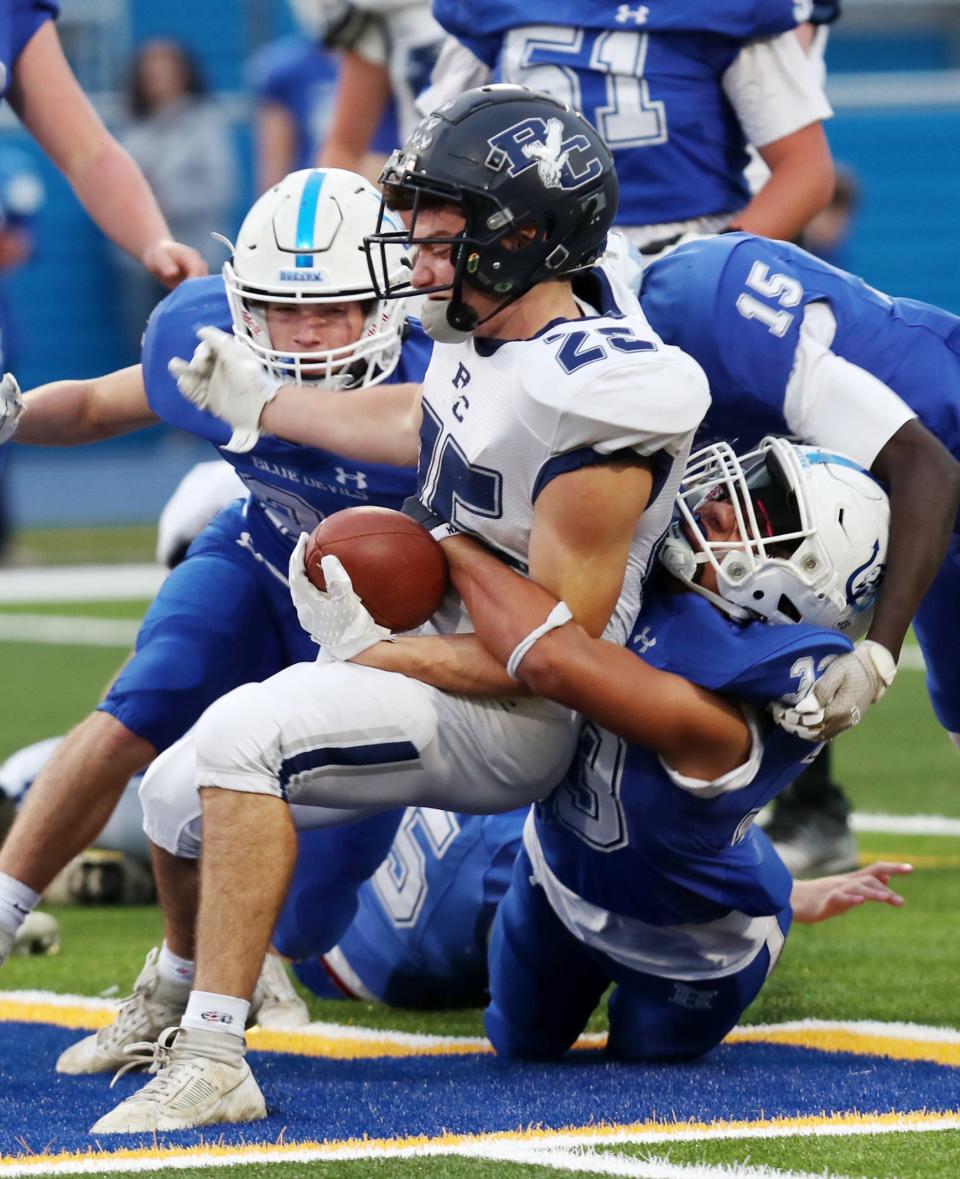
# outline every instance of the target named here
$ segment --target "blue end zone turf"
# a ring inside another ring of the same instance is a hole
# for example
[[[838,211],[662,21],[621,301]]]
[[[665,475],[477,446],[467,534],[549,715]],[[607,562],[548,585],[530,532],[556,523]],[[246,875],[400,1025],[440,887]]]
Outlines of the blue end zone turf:
[[[105,1150],[147,1146],[194,1145],[201,1141],[246,1144],[335,1140],[362,1137],[384,1138],[509,1130],[533,1126],[558,1128],[591,1124],[683,1120],[738,1120],[816,1115],[826,1112],[895,1113],[921,1110],[952,1112],[960,1108],[960,1069],[934,1063],[753,1043],[721,1046],[698,1065],[635,1066],[608,1063],[596,1052],[579,1052],[562,1065],[507,1065],[488,1055],[401,1057],[349,1060],[253,1051],[250,1058],[271,1112],[263,1122],[158,1135],[110,1135],[98,1140]],[[3,1108],[0,1155],[83,1151],[94,1145],[87,1128],[102,1114],[145,1082],[144,1074],[126,1076],[110,1091],[109,1076],[66,1077],[52,1071],[58,1054],[80,1034],[76,1031],[42,1024],[5,1023],[0,1026],[0,1096]]]

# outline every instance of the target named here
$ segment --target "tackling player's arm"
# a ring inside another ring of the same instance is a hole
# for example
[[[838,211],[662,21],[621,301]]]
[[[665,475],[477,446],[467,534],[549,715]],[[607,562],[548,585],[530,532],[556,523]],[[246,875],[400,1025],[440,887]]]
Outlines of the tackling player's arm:
[[[116,436],[154,424],[160,420],[149,407],[144,387],[141,365],[136,365],[99,377],[86,380],[66,380],[43,385],[24,394],[25,408],[16,431],[16,441],[26,444],[72,446]]]
[[[573,620],[545,634],[529,650],[518,667],[519,678],[532,691],[583,713],[596,723],[629,741],[657,751],[679,774],[710,781],[743,764],[750,752],[750,731],[738,705],[672,674],[651,667],[629,649],[592,637],[586,628]],[[497,660],[505,663],[519,642],[545,619],[556,604],[556,597],[537,584],[521,577],[469,539],[455,536],[444,543],[454,581],[468,607],[479,634]]]
[[[911,621],[944,558],[960,505],[960,465],[939,441],[915,419],[907,422],[889,439],[876,456],[869,470],[888,487],[891,513],[886,572],[867,638],[881,644],[897,659]]]
[[[548,484],[536,502],[529,551],[529,578],[544,588],[541,592],[565,602],[586,635],[599,635],[607,625],[621,591],[628,554],[638,521],[649,500],[654,481],[650,461],[639,458],[580,468],[557,477]],[[355,658],[357,662],[417,678],[443,690],[468,694],[508,696],[518,694],[518,684],[505,670],[512,649],[489,649],[477,635],[414,637],[372,647]],[[523,600],[506,595],[495,606],[507,625],[516,621],[517,643],[533,628],[522,629],[529,614],[520,608]],[[556,699],[553,693],[526,682],[527,689]],[[525,579],[512,575],[517,582],[525,585]],[[499,566],[497,558],[488,559]]]

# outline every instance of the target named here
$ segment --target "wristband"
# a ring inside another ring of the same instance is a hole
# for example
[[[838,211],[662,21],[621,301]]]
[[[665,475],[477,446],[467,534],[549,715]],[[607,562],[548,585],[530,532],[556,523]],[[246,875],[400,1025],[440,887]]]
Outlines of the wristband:
[[[574,618],[572,613],[564,601],[559,601],[552,609],[543,623],[533,630],[517,644],[506,663],[506,670],[511,679],[516,680],[520,679],[517,672],[521,662],[537,641],[550,631],[558,628]]]

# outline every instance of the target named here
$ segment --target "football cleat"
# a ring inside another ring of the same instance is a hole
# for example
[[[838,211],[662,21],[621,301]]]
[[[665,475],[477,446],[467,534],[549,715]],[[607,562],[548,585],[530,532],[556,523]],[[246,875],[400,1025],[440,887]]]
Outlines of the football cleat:
[[[24,920],[12,941],[9,951],[11,956],[50,955],[58,953],[60,949],[60,930],[58,922],[50,914],[34,910]]]
[[[263,966],[251,1002],[248,1026],[256,1025],[266,1028],[290,1028],[304,1026],[311,1021],[306,1003],[297,993],[280,957],[269,951],[265,956]]]
[[[144,1087],[98,1120],[91,1128],[92,1134],[133,1133],[186,1129],[205,1125],[254,1121],[267,1117],[264,1098],[245,1059],[230,1047],[215,1056],[197,1054],[192,1046],[199,1035],[207,1048],[212,1040],[227,1041],[237,1038],[217,1033],[192,1033],[173,1026],[162,1033],[156,1043],[131,1045],[130,1066],[141,1067],[146,1064],[157,1074]]]
[[[793,877],[802,879],[850,871],[859,867],[856,841],[846,819],[822,809],[794,807],[773,815],[764,831]]]
[[[156,947],[150,950],[130,996],[121,1002],[115,1021],[67,1048],[56,1061],[56,1072],[73,1075],[112,1072],[130,1061],[125,1049],[135,1041],[154,1041],[165,1028],[178,1023],[186,1008],[190,987],[183,988],[181,1001],[169,994],[157,995],[158,987],[163,993],[157,968],[159,951]]]
[[[56,904],[99,905],[149,904],[156,900],[156,890],[151,868],[146,862],[120,852],[93,848],[89,848],[70,861],[44,892],[44,900]]]

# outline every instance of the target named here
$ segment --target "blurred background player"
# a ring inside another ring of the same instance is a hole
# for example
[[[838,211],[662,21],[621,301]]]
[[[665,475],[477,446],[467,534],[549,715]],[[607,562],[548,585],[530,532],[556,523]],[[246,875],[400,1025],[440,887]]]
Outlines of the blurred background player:
[[[816,689],[828,716],[808,715],[808,737],[816,741],[856,722],[890,682],[912,618],[924,654],[933,709],[956,743],[960,729],[960,681],[952,654],[960,643],[960,554],[957,523],[960,506],[960,361],[957,317],[928,304],[892,298],[792,245],[738,233],[687,243],[654,262],[642,273],[641,306],[661,336],[692,354],[708,373],[713,401],[701,432],[704,438],[737,438],[749,446],[769,431],[788,433],[823,447],[841,447],[889,488],[892,514],[888,573],[867,637],[852,656],[840,660]],[[824,777],[806,782],[774,817],[771,835],[792,872],[798,875],[846,869],[857,857],[847,818],[848,804],[840,791]]]
[[[44,188],[32,162],[20,148],[5,144],[0,147],[0,370],[12,369],[19,361],[18,319],[7,290],[7,277],[21,267],[32,255],[35,243],[34,226],[35,217],[44,201]],[[0,455],[0,565],[6,558],[12,530],[7,501],[7,463],[5,455]]]
[[[76,80],[63,53],[54,23],[60,7],[52,0],[25,0],[0,6],[0,98],[5,98],[29,133],[66,178],[81,203],[102,231],[168,289],[187,277],[206,274],[204,259],[189,245],[175,241],[145,177],[131,157],[108,132]],[[3,231],[1,269],[8,271],[25,260],[30,235],[25,219],[20,225]],[[10,531],[3,486],[0,482],[0,547],[8,542]],[[4,315],[3,330],[10,330],[13,321]],[[16,208],[3,211],[16,222]],[[7,461],[0,456],[0,481]],[[21,200],[26,199],[23,183],[19,185]],[[9,342],[0,341],[4,354]]]
[[[794,777],[810,755],[810,743],[780,730],[767,712],[771,703],[797,700],[824,659],[851,650],[848,637],[866,624],[884,566],[889,511],[884,492],[864,471],[842,455],[766,438],[755,451],[737,458],[725,442],[692,455],[678,502],[681,512],[661,555],[665,569],[691,593],[664,579],[651,585],[626,649],[596,642],[570,623],[541,634],[520,660],[516,673],[528,687],[585,712],[579,755],[562,783],[528,820],[510,891],[499,907],[490,945],[491,1002],[484,1023],[498,1053],[515,1059],[557,1058],[573,1043],[611,982],[608,1053],[628,1061],[696,1058],[718,1043],[756,995],[780,953],[790,922],[791,876],[754,820],[764,804]],[[526,630],[555,609],[556,600],[462,538],[445,546],[481,637],[499,658],[514,650]],[[908,869],[890,864],[866,888],[877,899],[900,903],[886,887],[886,875]],[[515,601],[519,615],[507,625],[500,602]]]
[[[223,260],[223,247],[212,235],[229,223],[239,173],[231,136],[221,107],[207,97],[207,87],[196,61],[184,46],[172,40],[156,39],[140,45],[131,61],[127,93],[128,117],[117,136],[146,177],[173,235],[198,253],[212,272],[218,270]],[[143,328],[152,309],[164,294],[163,286],[120,253],[116,258],[122,276],[121,306],[127,323],[131,357],[138,357]]]
[[[349,19],[353,10],[347,5],[326,4],[323,0],[291,0],[290,6],[298,22],[299,30],[263,45],[246,64],[247,79],[255,99],[254,185],[256,193],[263,193],[289,173],[314,165],[327,135],[332,114],[340,62],[338,54],[326,44],[327,37],[341,20]]]
[[[773,237],[793,238],[828,200],[833,189],[832,161],[821,123],[832,114],[817,72],[797,37],[797,25],[810,15],[810,6],[781,0],[759,7],[747,0],[692,6],[611,5],[608,9],[536,0],[475,8],[459,0],[438,0],[434,13],[439,23],[474,55],[472,59],[447,53],[440,63],[448,71],[423,99],[424,108],[438,105],[461,87],[463,74],[475,80],[477,57],[497,79],[524,84],[549,93],[585,113],[614,153],[621,187],[617,224],[639,248],[651,249],[690,230],[709,232],[734,226]],[[748,144],[754,144],[770,171],[767,183],[752,198],[745,174]]]
[[[42,149],[61,170],[90,216],[112,241],[138,261],[168,289],[185,278],[206,273],[205,262],[193,248],[174,240],[144,176],[125,149],[111,136],[79,86],[63,54],[53,21],[60,7],[51,0],[28,0],[15,4],[5,4],[0,13],[0,92]]]
[[[432,15],[429,0],[358,0],[349,7],[349,15],[331,21],[327,42],[342,54],[333,115],[317,161],[320,165],[361,171],[375,179],[381,171],[383,159],[368,158],[370,152],[379,148],[387,155],[397,144],[405,141],[421,117],[414,101],[428,83],[444,34]],[[393,125],[394,142],[386,144],[381,132],[388,117]],[[331,7],[330,0],[318,0],[321,10]]]
[[[208,703],[236,684],[257,679],[295,660],[315,658],[315,648],[299,626],[286,586],[285,571],[295,537],[332,510],[367,501],[397,507],[414,484],[414,472],[380,464],[345,462],[330,452],[237,434],[181,397],[166,365],[173,356],[192,349],[198,326],[214,324],[233,329],[255,365],[284,379],[335,390],[422,377],[430,346],[415,330],[402,342],[404,303],[378,300],[371,290],[361,240],[377,223],[379,196],[367,182],[350,174],[310,170],[294,174],[254,204],[222,276],[198,281],[169,297],[153,315],[145,335],[142,365],[89,381],[56,382],[20,399],[9,376],[1,387],[5,408],[0,433],[30,442],[75,443],[134,429],[162,418],[209,440],[236,468],[251,496],[228,507],[198,536],[184,561],[169,575],[141,627],[135,655],[122,669],[99,708],[69,735],[32,787],[0,854],[0,934],[11,939],[23,914],[66,862],[89,844],[106,821],[130,776],[185,732]]]

